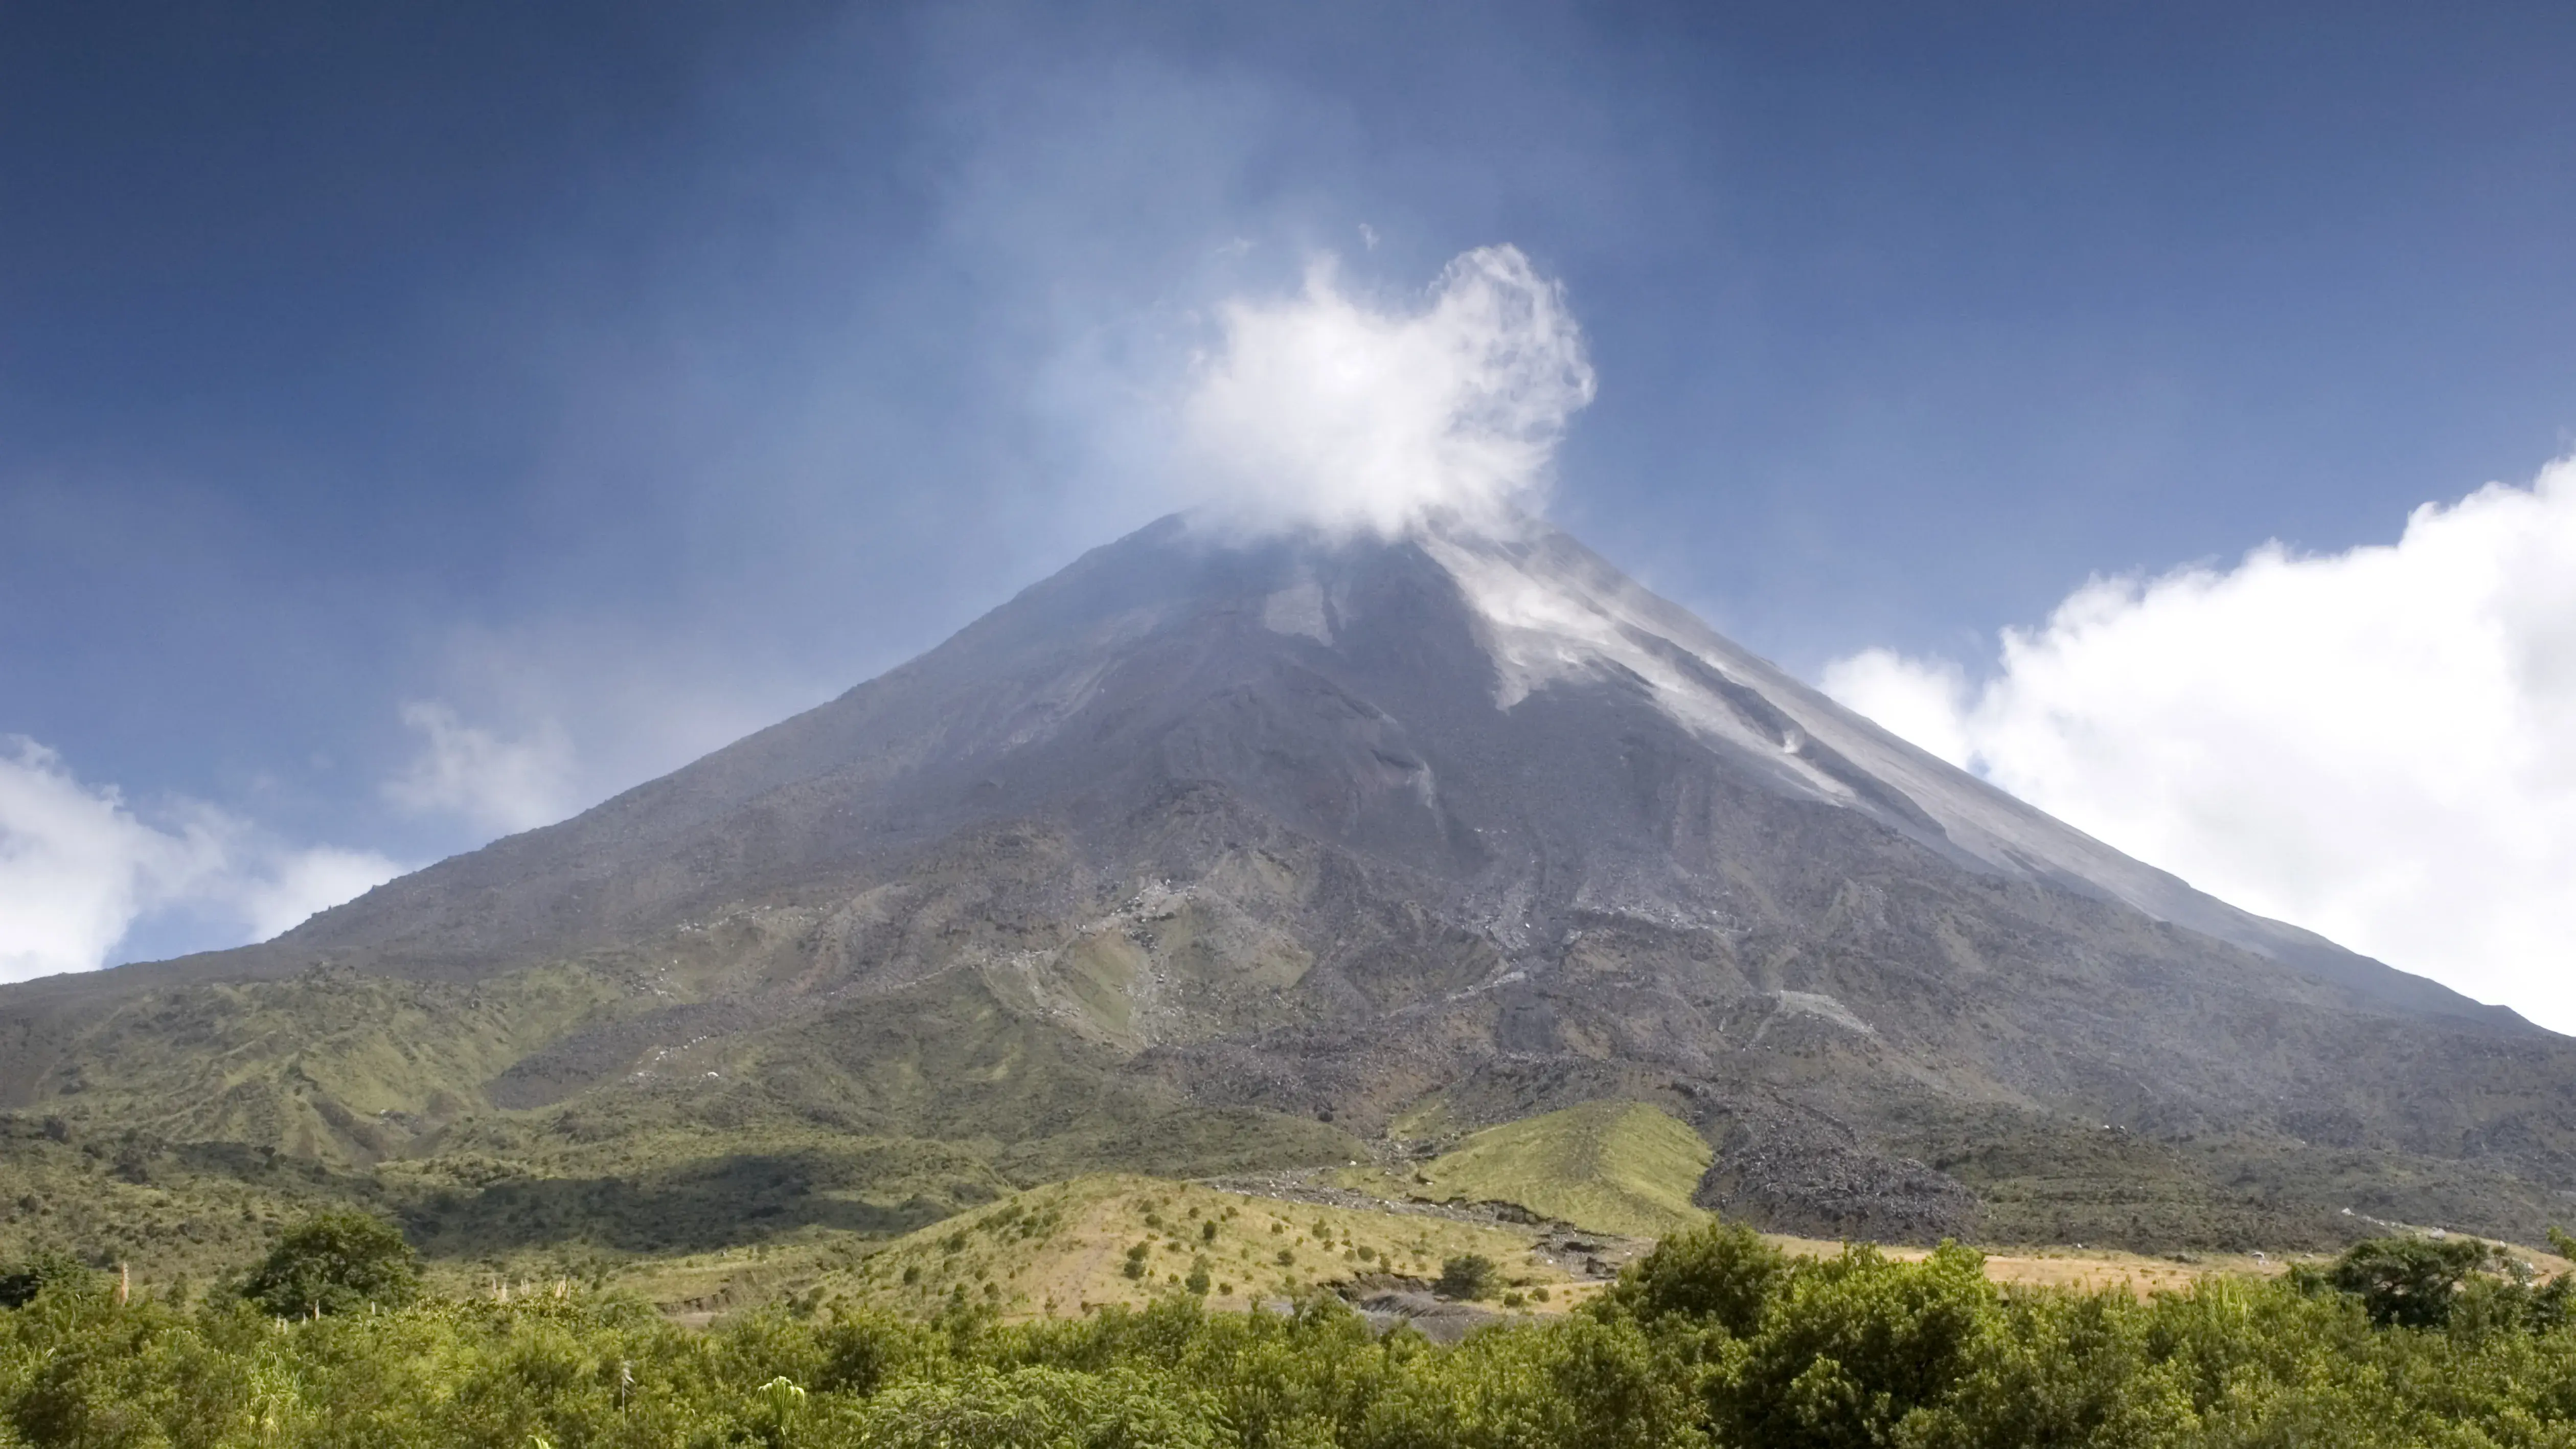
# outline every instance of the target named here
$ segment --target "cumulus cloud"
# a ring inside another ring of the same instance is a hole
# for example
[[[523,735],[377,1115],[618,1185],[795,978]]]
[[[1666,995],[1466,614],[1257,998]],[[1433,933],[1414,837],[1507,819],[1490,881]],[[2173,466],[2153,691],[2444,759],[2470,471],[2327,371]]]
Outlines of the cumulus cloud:
[[[402,707],[402,720],[423,737],[421,750],[402,772],[384,784],[384,795],[395,805],[418,814],[455,814],[481,827],[504,832],[522,831],[558,821],[571,813],[575,800],[574,759],[568,736],[551,721],[515,739],[466,722],[453,707],[434,701],[415,701]]]
[[[2567,926],[2576,891],[2576,458],[2553,463],[2528,487],[2490,485],[2454,504],[2418,508],[2395,544],[2313,556],[2268,543],[2231,568],[2186,567],[2154,578],[2095,579],[2066,598],[2039,629],[2005,631],[1991,677],[1973,687],[1957,664],[1869,650],[1827,668],[1825,690],[1898,733],[2108,842],[2237,905],[2299,925],[2562,1030],[2576,1031],[2576,937]]]
[[[1494,245],[1453,259],[1418,305],[1380,307],[1345,293],[1329,257],[1309,268],[1301,294],[1280,300],[1231,302],[1219,310],[1223,346],[1202,362],[1182,411],[1184,463],[1213,520],[1250,529],[1310,527],[1332,534],[1398,534],[1436,516],[1489,527],[1540,501],[1556,447],[1572,415],[1591,401],[1595,384],[1580,332],[1558,284],[1541,277],[1517,248]]]
[[[53,751],[19,736],[0,757],[0,980],[96,968],[141,912],[189,892],[220,867],[222,844],[202,821],[177,831],[160,831],[136,819],[113,789],[90,790],[71,775]]]
[[[166,824],[147,822],[110,786],[92,787],[78,779],[55,752],[23,736],[0,740],[0,981],[102,967],[138,920],[159,910],[196,909],[232,920],[242,932],[241,941],[264,940],[401,872],[399,866],[378,854],[332,848],[293,849],[269,840],[243,822],[204,805],[181,805]]]

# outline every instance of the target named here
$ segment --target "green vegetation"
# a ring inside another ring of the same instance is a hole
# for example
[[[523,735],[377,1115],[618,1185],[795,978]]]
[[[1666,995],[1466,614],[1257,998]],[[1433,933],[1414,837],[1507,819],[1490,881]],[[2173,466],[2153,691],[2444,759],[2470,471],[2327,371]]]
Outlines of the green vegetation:
[[[2556,1205],[2549,1191],[2492,1163],[2432,1161],[2378,1149],[2333,1147],[2274,1134],[2188,1132],[2154,1135],[2000,1109],[1957,1109],[1890,1140],[1891,1149],[1950,1175],[1973,1190],[1979,1199],[1978,1234],[1989,1243],[2117,1245],[2138,1252],[2284,1250],[2335,1252],[2394,1223],[2439,1224],[2488,1236],[2528,1241],[2539,1237]]]
[[[1738,1339],[1752,1336],[1786,1281],[1792,1264],[1786,1256],[1743,1226],[1711,1225],[1664,1241],[1614,1288],[1609,1298],[1649,1325],[1670,1319],[1706,1324]]]
[[[2519,1311],[2535,1320],[2554,1324],[2567,1319],[2576,1278],[2565,1275],[2534,1288],[2530,1269],[2496,1246],[2465,1238],[2434,1239],[2403,1237],[2369,1240],[2352,1247],[2321,1278],[2322,1283],[2357,1298],[2375,1323],[2413,1328],[2443,1328],[2469,1299],[2467,1289],[2486,1275],[2501,1277],[2522,1290]],[[2563,1234],[2552,1233],[2563,1244]]]
[[[289,980],[189,985],[138,995],[78,1030],[49,1080],[49,1110],[81,1130],[134,1129],[171,1141],[244,1143],[344,1166],[374,1161],[461,1114],[488,1106],[487,1086],[543,1045],[579,1024],[601,1024],[638,1008],[630,993],[611,977],[577,966],[545,966],[461,986],[319,968]]]
[[[317,1211],[351,1208],[399,1220],[435,1281],[653,1275],[675,1300],[713,1296],[697,1264],[843,1267],[867,1247],[1041,1183],[1106,1168],[1183,1176],[1346,1161],[1361,1151],[1348,1134],[1304,1116],[1195,1105],[1167,1086],[1122,1075],[1116,1054],[1029,1021],[972,971],[951,973],[853,1009],[795,1015],[740,1036],[630,1034],[640,1015],[684,1009],[721,970],[719,959],[676,944],[647,971],[609,957],[448,984],[316,969],[290,979],[171,987],[60,1018],[42,1055],[0,1052],[0,1081],[40,1107],[0,1117],[0,1262],[49,1251],[133,1264],[139,1281],[202,1280],[265,1253],[285,1224]]]
[[[50,1284],[83,1280],[90,1270],[76,1258],[63,1253],[43,1253],[0,1271],[0,1308],[18,1308],[28,1305]]]
[[[940,1313],[960,1301],[987,1305],[1006,1320],[1113,1306],[1144,1307],[1177,1288],[1206,1293],[1219,1307],[1295,1301],[1366,1273],[1391,1273],[1429,1281],[1450,1261],[1483,1262],[1489,1283],[1568,1285],[1568,1271],[1540,1254],[1529,1230],[1415,1215],[1255,1198],[1194,1184],[1107,1173],[1019,1193],[885,1244],[852,1268],[816,1273],[804,1286],[872,1307],[920,1315]]]
[[[1712,1159],[1712,1149],[1694,1130],[1653,1106],[1635,1102],[1597,1101],[1476,1132],[1454,1149],[1418,1169],[1411,1194],[1439,1199],[1511,1202],[1541,1214],[1598,1231],[1640,1237],[1655,1237],[1706,1221],[1707,1214],[1692,1203],[1693,1194]]]
[[[1492,1295],[1497,1278],[1496,1265],[1482,1254],[1465,1254],[1446,1259],[1434,1284],[1434,1291],[1451,1298],[1466,1301],[1481,1300]]]
[[[1823,1260],[1790,1260],[1743,1228],[1711,1224],[1669,1240],[1578,1313],[1508,1320],[1443,1350],[1404,1329],[1379,1336],[1331,1297],[1308,1295],[1289,1312],[1211,1312],[1192,1291],[1170,1291],[1142,1309],[1111,1307],[1011,1324],[972,1300],[912,1317],[815,1292],[693,1332],[618,1297],[564,1292],[505,1301],[431,1296],[364,1315],[276,1316],[241,1293],[117,1295],[112,1275],[55,1264],[0,1273],[37,1286],[0,1316],[0,1445],[56,1446],[488,1446],[493,1449],[756,1445],[809,1449],[1214,1446],[1380,1449],[1971,1449],[2083,1444],[2148,1449],[2576,1444],[2576,1333],[2555,1286],[2535,1283],[2482,1244],[2368,1242],[2325,1271],[2269,1281],[2229,1277],[2153,1297],[1992,1286],[1973,1251],[1947,1245],[1914,1263],[1859,1245]],[[1192,1205],[1167,1196],[1149,1210],[1177,1231]],[[2388,1312],[2371,1295],[2403,1279],[2407,1312]]]
[[[243,1296],[272,1314],[318,1316],[367,1308],[399,1307],[417,1295],[421,1277],[418,1256],[394,1225],[359,1212],[333,1212],[311,1218],[289,1229],[244,1285]]]
[[[1006,1195],[1014,1186],[971,1152],[938,1144],[829,1136],[813,1130],[749,1123],[729,1141],[713,1128],[672,1129],[601,1140],[587,1135],[596,1120],[565,1112],[533,1125],[515,1120],[459,1134],[448,1152],[361,1169],[227,1145],[168,1145],[137,1133],[103,1133],[0,1116],[0,1262],[59,1252],[95,1262],[130,1261],[139,1282],[202,1281],[266,1254],[286,1225],[317,1212],[351,1209],[400,1220],[433,1282],[460,1289],[496,1276],[618,1276],[639,1291],[687,1298],[713,1265],[851,1262],[866,1245]]]

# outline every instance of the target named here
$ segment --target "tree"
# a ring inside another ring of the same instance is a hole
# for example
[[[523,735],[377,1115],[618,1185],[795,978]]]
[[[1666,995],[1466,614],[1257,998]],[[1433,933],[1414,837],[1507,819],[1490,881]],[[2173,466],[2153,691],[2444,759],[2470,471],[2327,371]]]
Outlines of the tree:
[[[2325,1274],[2326,1282],[2337,1290],[2358,1296],[2376,1324],[2435,1329],[2448,1322],[2462,1289],[2471,1276],[2497,1263],[2500,1253],[2489,1245],[2474,1239],[2394,1237],[2367,1240],[2348,1249]]]
[[[289,1229],[245,1284],[244,1296],[281,1317],[347,1312],[367,1304],[393,1308],[411,1300],[419,1292],[420,1272],[418,1256],[393,1224],[359,1212],[328,1212],[311,1217]]]
[[[1947,1241],[1920,1263],[1893,1262],[1870,1245],[1847,1245],[1840,1259],[1797,1265],[1790,1274],[1782,1298],[1763,1314],[1759,1328],[1707,1387],[1712,1417],[1724,1442],[1788,1449],[1851,1449],[1885,1445],[1908,1414],[1934,1406],[1970,1366],[1980,1339],[2000,1319],[1998,1294],[1983,1276],[1983,1257]]]
[[[89,1267],[70,1255],[53,1252],[43,1253],[0,1270],[0,1308],[17,1308],[26,1306],[48,1287],[59,1283],[82,1284],[93,1282],[97,1276]]]
[[[1681,1314],[1701,1323],[1715,1325],[1738,1339],[1753,1334],[1767,1305],[1781,1292],[1790,1272],[1787,1257],[1745,1226],[1712,1222],[1669,1237],[1627,1271],[1605,1297],[1613,1308],[1624,1309],[1649,1326],[1668,1314]]]
[[[1433,1284],[1435,1292],[1453,1299],[1473,1301],[1489,1296],[1494,1286],[1495,1266],[1492,1260],[1480,1254],[1471,1253],[1445,1259],[1439,1278]]]
[[[832,1322],[815,1334],[819,1359],[815,1387],[863,1399],[895,1379],[933,1361],[939,1349],[937,1335],[927,1324],[880,1310],[835,1310]]]

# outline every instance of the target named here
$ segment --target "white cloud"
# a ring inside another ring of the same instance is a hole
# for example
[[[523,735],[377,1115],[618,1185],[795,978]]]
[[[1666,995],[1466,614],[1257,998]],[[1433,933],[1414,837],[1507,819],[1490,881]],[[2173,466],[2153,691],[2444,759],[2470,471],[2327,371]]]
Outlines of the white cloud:
[[[248,918],[252,940],[265,941],[283,933],[320,911],[355,898],[403,873],[401,866],[378,853],[325,846],[288,853],[274,862],[263,877],[247,881],[238,893],[239,910]]]
[[[112,788],[93,792],[70,775],[54,752],[19,736],[0,759],[0,979],[15,980],[62,971],[96,968],[140,913],[188,892],[220,866],[222,844],[202,823],[177,833],[157,830],[136,819]]]
[[[2189,567],[2150,579],[2094,579],[2066,599],[2040,629],[2006,631],[1993,678],[1971,689],[1956,665],[1867,650],[1826,669],[1826,691],[1895,731],[2096,836],[2242,907],[2311,928],[2346,945],[2568,1031],[2576,1024],[2576,570],[2576,458],[2551,464],[2529,488],[2491,485],[2452,505],[2418,508],[2396,544],[2307,557],[2270,543],[2228,569]]]
[[[401,712],[404,723],[424,735],[423,748],[402,773],[384,784],[384,795],[395,804],[414,813],[454,813],[479,826],[507,833],[526,830],[565,818],[575,805],[574,759],[569,740],[561,728],[549,721],[527,735],[513,739],[465,722],[454,709],[437,701],[406,703]]]
[[[1974,763],[1965,719],[1968,687],[1962,668],[1948,660],[1914,660],[1882,648],[1871,648],[1828,664],[1822,682],[1825,692],[1888,730],[1952,764],[1968,767]]]
[[[1380,309],[1343,293],[1329,258],[1310,267],[1301,295],[1277,301],[1228,303],[1219,310],[1224,346],[1201,364],[1182,413],[1185,463],[1217,522],[1249,528],[1311,527],[1335,534],[1398,534],[1435,515],[1487,526],[1539,501],[1554,451],[1571,416],[1591,401],[1595,385],[1580,333],[1557,284],[1541,277],[1517,248],[1496,245],[1453,259],[1419,307]]]
[[[0,755],[0,981],[100,968],[138,920],[158,911],[190,908],[232,919],[244,929],[241,941],[264,940],[401,872],[382,855],[326,847],[299,850],[281,846],[234,818],[204,805],[180,805],[169,825],[155,825],[138,816],[113,786],[91,787],[74,776],[54,751],[24,737],[12,737]]]

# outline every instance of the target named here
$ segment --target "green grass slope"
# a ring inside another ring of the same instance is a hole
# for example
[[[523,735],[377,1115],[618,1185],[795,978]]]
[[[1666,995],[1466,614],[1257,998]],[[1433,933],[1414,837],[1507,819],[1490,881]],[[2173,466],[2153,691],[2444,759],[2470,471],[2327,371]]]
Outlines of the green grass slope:
[[[1634,1102],[1597,1101],[1484,1130],[1420,1169],[1413,1193],[1434,1198],[1513,1202],[1536,1212],[1598,1231],[1654,1238],[1702,1222],[1709,1215],[1692,1204],[1692,1195],[1712,1159],[1712,1149],[1694,1130],[1653,1106]]]
[[[460,986],[319,969],[285,980],[187,985],[139,994],[72,1028],[54,1047],[49,1068],[24,1094],[28,1108],[96,1135],[129,1130],[170,1142],[234,1143],[339,1165],[364,1163],[399,1152],[435,1125],[486,1108],[485,1085],[531,1051],[575,1027],[634,1009],[633,985],[577,965],[550,965]]]
[[[255,1260],[281,1225],[323,1207],[352,1206],[398,1219],[437,1272],[544,1277],[633,1268],[646,1260],[704,1260],[719,1277],[788,1260],[830,1262],[1025,1187],[1103,1168],[1178,1176],[1345,1162],[1366,1150],[1345,1132],[1307,1117],[1197,1104],[1159,1080],[1126,1071],[1118,1054],[995,995],[978,972],[956,972],[852,1006],[652,1049],[653,1041],[700,1029],[679,1018],[632,1037],[612,1031],[661,999],[609,971],[543,967],[464,986],[313,971],[297,978],[149,991],[86,1019],[55,1048],[33,1111],[0,1111],[0,1264],[48,1250],[133,1267],[138,1283],[201,1277]],[[542,1105],[505,1105],[490,1085],[545,1051],[547,1091],[572,1090]]]

